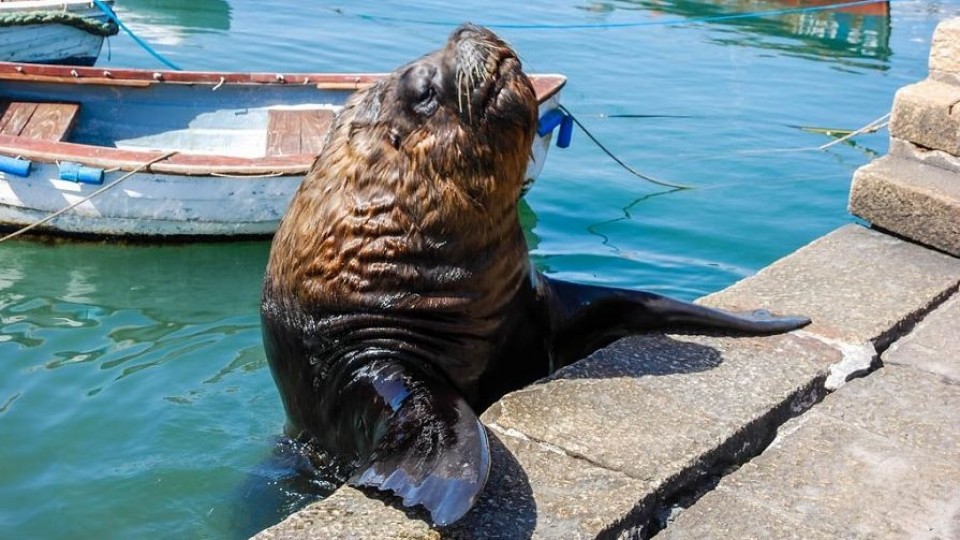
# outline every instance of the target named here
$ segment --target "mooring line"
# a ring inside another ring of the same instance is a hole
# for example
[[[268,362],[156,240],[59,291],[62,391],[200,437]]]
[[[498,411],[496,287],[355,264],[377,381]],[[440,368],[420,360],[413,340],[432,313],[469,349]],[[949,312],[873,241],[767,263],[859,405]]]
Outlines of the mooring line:
[[[734,151],[734,153],[741,155],[757,155],[781,153],[806,152],[815,151],[822,151],[848,140],[858,135],[875,132],[889,125],[889,121],[890,113],[887,113],[863,126],[839,138],[819,146],[787,148],[759,149]]]
[[[571,118],[576,125],[584,132],[591,141],[595,144],[608,156],[612,159],[624,169],[639,178],[651,183],[676,190],[684,190],[693,189],[693,187],[679,184],[671,183],[651,177],[640,172],[624,162],[598,140],[569,110],[563,105],[559,105],[558,108]]]
[[[864,126],[844,136],[816,148],[819,150],[824,150],[828,148],[841,143],[857,135],[865,133],[871,133],[884,128],[889,124],[890,113],[886,113],[886,114]]]
[[[164,160],[178,153],[178,151],[172,151],[163,155],[141,165],[114,181],[100,188],[89,195],[46,217],[0,238],[0,244],[21,235],[56,218],[81,204],[90,200],[104,192],[114,187],[133,175],[146,169],[157,162]]]
[[[182,69],[176,64],[167,59],[142,39],[124,24],[110,7],[104,4],[102,0],[92,0],[92,3],[97,7],[112,21],[121,29],[126,33],[143,49],[152,56],[173,70],[181,71]]]

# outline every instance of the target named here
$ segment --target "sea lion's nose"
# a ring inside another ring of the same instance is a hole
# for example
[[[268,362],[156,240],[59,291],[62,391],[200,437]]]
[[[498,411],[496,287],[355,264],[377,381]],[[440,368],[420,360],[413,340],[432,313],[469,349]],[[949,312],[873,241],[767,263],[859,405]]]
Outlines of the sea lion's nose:
[[[492,34],[489,30],[471,23],[465,23],[456,29],[451,35],[451,40],[456,41],[467,39],[481,39],[485,34],[488,35]]]

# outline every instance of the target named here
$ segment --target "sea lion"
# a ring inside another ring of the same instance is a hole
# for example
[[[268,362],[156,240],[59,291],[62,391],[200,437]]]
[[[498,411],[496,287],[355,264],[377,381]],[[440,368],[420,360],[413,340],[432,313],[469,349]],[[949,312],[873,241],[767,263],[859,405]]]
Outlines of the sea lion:
[[[509,390],[520,387],[624,335],[666,325],[683,324],[753,333],[774,333],[795,329],[810,321],[798,317],[776,318],[764,313],[736,315],[643,292],[575,284],[546,277],[532,269],[516,209],[537,122],[536,96],[515,52],[490,30],[466,24],[454,32],[443,48],[399,68],[377,84],[353,95],[337,119],[318,159],[295,196],[274,238],[262,291],[263,338],[268,360],[287,414],[287,434],[307,442],[322,462],[336,468],[351,485],[375,487],[401,496],[406,506],[424,505],[437,525],[450,524],[468,512],[484,485],[491,465],[487,436],[475,413]]]

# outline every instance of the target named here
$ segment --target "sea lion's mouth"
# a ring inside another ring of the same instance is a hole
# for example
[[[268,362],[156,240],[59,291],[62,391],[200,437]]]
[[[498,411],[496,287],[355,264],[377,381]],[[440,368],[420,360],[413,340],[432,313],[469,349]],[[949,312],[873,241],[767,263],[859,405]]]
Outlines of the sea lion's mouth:
[[[486,110],[491,102],[498,96],[504,85],[504,78],[500,75],[503,62],[502,60],[497,62],[496,67],[488,72],[483,81],[472,91],[471,98],[478,106],[478,110],[482,111]]]
[[[514,51],[489,30],[468,25],[463,27],[451,37],[449,48],[453,53],[453,59],[455,66],[455,87],[459,112],[469,119],[483,117],[504,88],[514,72],[519,70],[519,62]]]

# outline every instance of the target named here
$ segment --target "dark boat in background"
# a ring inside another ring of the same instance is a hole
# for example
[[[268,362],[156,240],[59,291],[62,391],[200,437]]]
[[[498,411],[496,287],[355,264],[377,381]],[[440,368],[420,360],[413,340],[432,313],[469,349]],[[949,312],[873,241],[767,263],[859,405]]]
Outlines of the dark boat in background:
[[[8,1],[0,0],[0,61],[92,66],[99,56],[105,38],[117,34],[118,28],[105,12],[89,0],[22,0]],[[101,0],[108,9],[113,5],[113,0]]]

